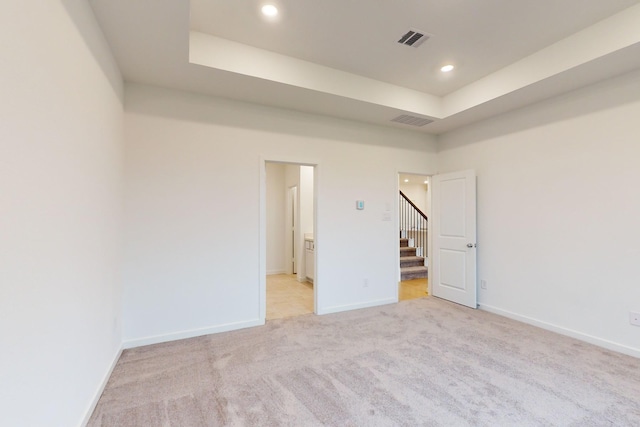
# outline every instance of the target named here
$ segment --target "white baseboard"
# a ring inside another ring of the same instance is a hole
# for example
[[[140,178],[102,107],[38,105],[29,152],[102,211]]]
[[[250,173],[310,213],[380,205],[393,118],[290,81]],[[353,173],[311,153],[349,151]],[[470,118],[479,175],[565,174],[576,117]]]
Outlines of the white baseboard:
[[[319,308],[317,314],[320,315],[335,313],[365,308],[390,304],[398,302],[397,298],[389,298],[387,299],[375,300],[362,303],[352,304],[337,306],[333,306],[325,308]]]
[[[611,350],[638,358],[640,358],[640,349],[635,348],[624,345],[600,338],[577,331],[525,316],[485,304],[479,304],[479,309],[499,315],[538,327],[583,341]]]
[[[86,426],[96,407],[101,396],[116,365],[123,351],[122,344],[118,350],[117,350],[109,368],[104,376],[86,412],[81,424],[82,426]]]
[[[265,323],[264,319],[255,319],[253,320],[230,323],[209,327],[190,330],[141,338],[128,340],[124,341],[123,345],[124,349],[128,349],[148,345],[155,344],[189,338],[241,329],[264,325]]]
[[[282,274],[286,274],[286,270],[282,269],[280,270],[268,270],[266,273],[266,275],[273,275]]]

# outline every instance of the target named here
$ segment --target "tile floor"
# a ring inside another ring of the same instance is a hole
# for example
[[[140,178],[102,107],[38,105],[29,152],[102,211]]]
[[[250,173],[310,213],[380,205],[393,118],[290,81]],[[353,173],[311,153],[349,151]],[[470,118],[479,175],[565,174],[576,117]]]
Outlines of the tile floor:
[[[313,285],[308,282],[298,282],[295,275],[278,274],[280,275],[267,275],[267,303],[266,320],[270,320],[289,317],[297,316],[314,312],[314,298]]]
[[[301,283],[297,281],[296,275],[279,274],[281,275],[267,275],[267,308],[266,319],[269,320],[297,316],[314,312],[314,299],[313,285],[308,282]],[[403,301],[427,296],[427,279],[415,279],[413,280],[403,281],[399,283],[399,300]]]

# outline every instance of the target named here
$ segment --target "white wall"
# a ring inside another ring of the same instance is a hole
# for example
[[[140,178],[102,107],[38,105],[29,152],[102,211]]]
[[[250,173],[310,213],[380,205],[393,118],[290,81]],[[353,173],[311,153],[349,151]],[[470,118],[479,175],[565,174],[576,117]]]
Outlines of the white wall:
[[[314,233],[314,167],[310,166],[300,166],[299,208],[300,221],[299,252],[299,279],[306,280],[306,252],[304,244],[304,234]]]
[[[640,327],[629,325],[629,310],[640,311],[639,259],[640,175],[640,72],[612,80],[451,133],[443,137],[438,155],[440,172],[473,168],[477,171],[478,205],[478,278],[488,280],[488,290],[479,289],[479,299],[482,307],[566,333],[640,357]]]
[[[127,150],[126,181],[125,324],[126,346],[259,324],[260,266],[260,165],[263,160],[281,160],[319,165],[317,179],[317,275],[320,285],[318,301],[320,313],[394,301],[397,297],[397,233],[394,222],[382,221],[382,214],[387,203],[395,206],[398,170],[412,170],[427,174],[434,173],[435,149],[432,138],[424,135],[145,86],[127,85],[125,124]],[[357,212],[354,202],[359,199],[366,200],[366,210]],[[369,286],[363,287],[363,278],[368,278]]]
[[[399,188],[422,212],[426,214],[428,208],[427,197],[427,193],[428,185],[423,183],[408,183],[400,182]]]
[[[281,274],[286,271],[285,258],[285,231],[287,190],[285,184],[285,165],[274,163],[267,163],[266,166],[266,228],[267,245],[266,262],[267,274]]]
[[[300,205],[301,227],[303,233],[313,233],[314,229],[314,219],[313,215],[314,205],[314,167],[310,166],[300,166],[300,183],[301,201]]]
[[[299,186],[300,176],[300,167],[296,165],[288,164],[285,167],[285,185],[289,188],[295,186]]]
[[[0,94],[0,269],[0,424],[8,426],[78,426],[88,414],[120,349],[121,279],[120,274],[122,199],[122,128],[121,79],[86,1],[30,1],[5,3],[0,14],[0,38],[2,42]]]

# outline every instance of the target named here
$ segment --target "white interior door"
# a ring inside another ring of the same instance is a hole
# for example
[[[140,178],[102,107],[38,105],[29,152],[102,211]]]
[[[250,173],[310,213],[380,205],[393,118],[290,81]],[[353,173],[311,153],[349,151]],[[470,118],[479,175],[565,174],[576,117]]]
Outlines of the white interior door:
[[[432,176],[432,221],[433,245],[432,258],[430,262],[430,277],[433,295],[453,302],[474,308],[477,306],[476,265],[476,181],[475,170],[457,172]]]

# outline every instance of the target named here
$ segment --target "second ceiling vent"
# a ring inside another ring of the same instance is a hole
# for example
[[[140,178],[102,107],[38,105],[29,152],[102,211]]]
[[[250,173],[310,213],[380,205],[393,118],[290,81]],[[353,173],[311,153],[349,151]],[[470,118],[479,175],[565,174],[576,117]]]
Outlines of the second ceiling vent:
[[[398,43],[416,48],[431,37],[431,35],[423,31],[414,29],[411,29],[403,35],[398,41]]]

